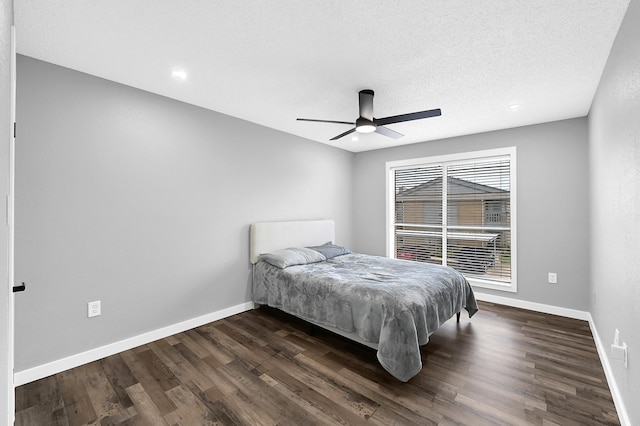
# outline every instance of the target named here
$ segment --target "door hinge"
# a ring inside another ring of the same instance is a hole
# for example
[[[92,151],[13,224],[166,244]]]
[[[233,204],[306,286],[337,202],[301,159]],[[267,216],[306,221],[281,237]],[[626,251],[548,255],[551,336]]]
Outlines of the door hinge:
[[[15,121],[13,124],[13,137],[15,140],[17,133],[17,125]]]

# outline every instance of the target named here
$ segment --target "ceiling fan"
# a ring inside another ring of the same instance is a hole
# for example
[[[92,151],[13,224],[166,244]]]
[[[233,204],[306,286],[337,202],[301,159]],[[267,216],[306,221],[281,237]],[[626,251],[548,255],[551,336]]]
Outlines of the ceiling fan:
[[[368,89],[359,91],[359,118],[354,122],[313,119],[297,118],[298,121],[303,121],[331,123],[354,125],[355,127],[329,140],[335,140],[339,139],[354,132],[365,133],[375,132],[391,138],[397,139],[405,135],[382,126],[385,125],[439,116],[441,115],[441,109],[435,109],[386,117],[377,119],[373,117],[373,103],[374,91]]]

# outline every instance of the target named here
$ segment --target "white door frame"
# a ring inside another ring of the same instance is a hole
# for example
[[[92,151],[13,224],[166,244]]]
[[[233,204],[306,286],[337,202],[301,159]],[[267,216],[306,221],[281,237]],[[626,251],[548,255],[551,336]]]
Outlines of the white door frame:
[[[7,378],[6,389],[2,389],[2,394],[6,393],[5,401],[1,405],[7,405],[6,417],[0,418],[0,422],[10,425],[14,425],[15,412],[14,365],[14,295],[13,291],[14,281],[14,181],[15,159],[15,140],[14,125],[16,117],[16,41],[15,28],[12,24],[11,31],[10,74],[10,81],[11,100],[9,129],[10,133],[9,137],[8,186],[8,192],[6,199],[7,250],[7,281],[4,289],[8,293],[7,332]]]

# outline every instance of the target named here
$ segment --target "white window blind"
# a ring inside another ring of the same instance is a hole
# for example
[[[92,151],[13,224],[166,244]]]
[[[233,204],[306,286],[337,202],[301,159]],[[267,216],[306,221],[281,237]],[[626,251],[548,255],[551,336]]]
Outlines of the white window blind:
[[[450,266],[460,271],[475,285],[506,290],[515,291],[514,217],[515,195],[515,148],[453,156],[421,159],[388,163],[389,192],[388,200],[392,206],[390,222],[390,255],[395,258]]]

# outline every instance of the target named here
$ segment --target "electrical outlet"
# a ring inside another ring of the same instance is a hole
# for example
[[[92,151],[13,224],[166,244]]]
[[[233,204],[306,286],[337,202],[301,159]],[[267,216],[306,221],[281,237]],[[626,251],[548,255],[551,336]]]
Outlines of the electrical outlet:
[[[101,302],[99,301],[88,302],[88,317],[93,317],[101,315]]]
[[[614,360],[618,360],[624,363],[626,369],[628,365],[627,361],[628,357],[627,350],[627,346],[625,342],[620,343],[620,332],[616,327],[614,334],[614,342],[611,346],[611,358]]]
[[[629,367],[628,366],[628,362],[627,361],[628,357],[627,352],[627,346],[625,342],[623,342],[622,345],[611,345],[611,358],[614,360],[622,361],[624,364],[625,368]]]
[[[557,274],[558,273],[550,272],[548,274],[548,283],[553,284],[557,284]]]

